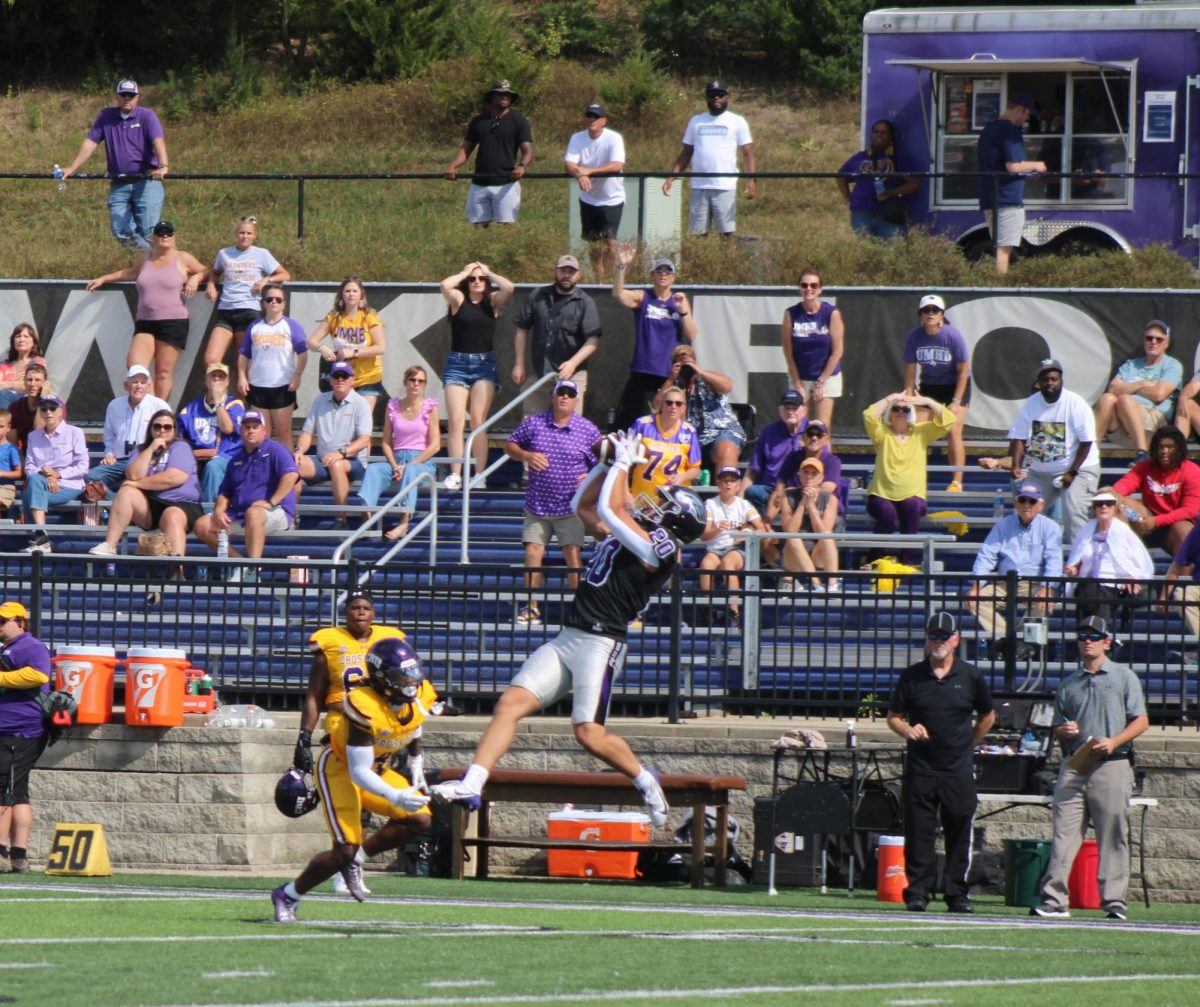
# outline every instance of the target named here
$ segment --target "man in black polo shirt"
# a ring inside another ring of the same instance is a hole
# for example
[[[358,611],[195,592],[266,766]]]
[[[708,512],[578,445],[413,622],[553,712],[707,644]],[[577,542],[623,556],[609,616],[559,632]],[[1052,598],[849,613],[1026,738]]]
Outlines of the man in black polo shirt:
[[[515,223],[520,207],[520,181],[534,157],[530,123],[520,114],[511,109],[521,98],[505,79],[497,82],[483,95],[487,110],[470,121],[464,139],[444,174],[449,181],[457,179],[458,169],[466,163],[472,151],[478,148],[474,173],[466,201],[466,212],[469,223],[486,228],[492,221],[507,224]]]
[[[907,887],[903,895],[909,911],[924,911],[934,886],[936,869],[935,842],[940,819],[945,848],[944,895],[950,913],[973,913],[966,882],[970,856],[971,828],[977,800],[973,769],[973,751],[996,721],[990,691],[979,669],[955,656],[959,641],[957,623],[950,613],[943,611],[932,614],[926,629],[925,659],[908,667],[901,674],[889,702],[888,727],[908,742],[903,785]]]

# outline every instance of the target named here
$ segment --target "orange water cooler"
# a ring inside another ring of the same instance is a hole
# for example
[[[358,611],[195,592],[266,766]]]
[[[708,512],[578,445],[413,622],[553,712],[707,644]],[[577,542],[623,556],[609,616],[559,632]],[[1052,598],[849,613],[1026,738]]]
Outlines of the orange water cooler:
[[[185,651],[168,648],[146,648],[129,648],[126,661],[126,689],[125,722],[130,726],[167,727],[182,726],[184,718],[185,673],[190,663]]]
[[[907,882],[905,869],[904,840],[902,836],[880,835],[879,840],[877,863],[877,900],[887,902],[903,902]]]
[[[112,718],[115,671],[118,661],[115,650],[107,647],[89,646],[63,647],[53,661],[55,668],[55,689],[71,693],[78,706],[74,723],[86,725],[107,724]]]

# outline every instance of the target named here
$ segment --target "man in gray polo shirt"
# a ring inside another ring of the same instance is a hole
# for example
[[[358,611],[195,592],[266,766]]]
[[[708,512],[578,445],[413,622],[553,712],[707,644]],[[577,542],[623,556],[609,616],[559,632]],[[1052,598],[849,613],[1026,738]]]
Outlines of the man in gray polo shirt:
[[[1068,875],[1091,820],[1100,850],[1099,877],[1101,904],[1109,920],[1126,920],[1126,891],[1129,879],[1128,804],[1133,782],[1133,740],[1149,727],[1143,693],[1135,672],[1108,659],[1113,637],[1105,620],[1095,615],[1081,620],[1076,631],[1082,665],[1061,682],[1055,698],[1055,735],[1064,746],[1064,758],[1053,796],[1053,837],[1050,861],[1042,881],[1042,903],[1031,909],[1031,915],[1049,918],[1068,918]]]
[[[344,506],[348,498],[350,481],[362,479],[364,467],[359,455],[369,451],[373,426],[370,407],[365,398],[353,390],[354,370],[349,362],[341,361],[333,364],[329,373],[331,390],[314,399],[303,425],[294,456],[301,477],[308,485],[330,481],[335,506]],[[347,525],[345,512],[338,512],[334,524],[334,529],[345,529]],[[310,456],[307,452],[316,437],[316,453]]]

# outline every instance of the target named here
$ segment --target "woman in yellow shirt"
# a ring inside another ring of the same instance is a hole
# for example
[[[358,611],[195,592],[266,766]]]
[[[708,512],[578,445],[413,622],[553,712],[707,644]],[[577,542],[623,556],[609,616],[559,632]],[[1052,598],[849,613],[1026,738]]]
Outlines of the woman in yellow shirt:
[[[386,343],[382,321],[370,307],[360,278],[352,276],[342,281],[331,312],[324,318],[307,340],[308,350],[320,353],[327,362],[350,361],[355,371],[354,390],[367,399],[373,415],[377,398],[384,393],[382,357],[386,351]]]
[[[955,416],[947,407],[925,396],[898,393],[890,395],[866,408],[863,413],[864,428],[876,449],[875,469],[868,490],[867,511],[875,519],[874,534],[916,534],[927,508],[927,454],[929,444],[945,435],[955,422]],[[929,409],[934,418],[916,423],[917,407]],[[900,557],[905,562],[913,562],[917,555],[917,550],[905,550]]]

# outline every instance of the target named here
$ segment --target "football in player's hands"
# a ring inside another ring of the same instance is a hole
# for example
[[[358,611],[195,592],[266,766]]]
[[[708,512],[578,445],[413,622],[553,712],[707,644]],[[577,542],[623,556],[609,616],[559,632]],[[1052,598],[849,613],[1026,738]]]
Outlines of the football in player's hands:
[[[624,435],[620,432],[614,432],[603,437],[592,445],[591,452],[596,456],[600,463],[611,464],[615,459],[619,438]]]

